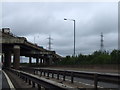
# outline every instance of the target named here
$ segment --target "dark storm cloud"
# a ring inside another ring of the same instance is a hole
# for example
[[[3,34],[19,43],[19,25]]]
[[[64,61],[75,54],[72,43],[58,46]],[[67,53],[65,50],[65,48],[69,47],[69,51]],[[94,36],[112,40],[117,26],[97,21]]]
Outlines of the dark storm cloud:
[[[47,39],[49,35],[51,35],[53,39],[53,47],[56,51],[62,55],[65,55],[72,54],[73,50],[73,22],[71,21],[63,21],[64,17],[66,18],[75,19],[76,21],[76,52],[79,53],[88,54],[94,51],[95,50],[99,50],[100,46],[100,33],[103,32],[105,37],[105,45],[107,50],[117,48],[117,42],[118,40],[116,36],[118,32],[118,28],[117,21],[118,17],[117,10],[117,3],[104,3],[106,2],[100,3],[86,3],[82,2],[76,3],[59,3],[54,3],[50,2],[42,3],[32,3],[34,2],[26,3],[12,3],[14,2],[9,3],[5,2],[7,3],[3,3],[3,14],[2,21],[3,27],[10,27],[11,29],[14,34],[27,37],[29,41],[33,42],[34,41],[34,37],[36,38],[35,42],[42,46],[47,47],[48,41]],[[39,36],[39,38],[36,37]]]

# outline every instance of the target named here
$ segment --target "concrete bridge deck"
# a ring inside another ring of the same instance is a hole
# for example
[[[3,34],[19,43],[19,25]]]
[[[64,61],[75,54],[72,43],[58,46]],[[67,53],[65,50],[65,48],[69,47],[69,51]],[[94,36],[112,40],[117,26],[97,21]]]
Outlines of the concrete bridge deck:
[[[15,36],[15,35],[11,33],[9,28],[5,29],[7,28],[3,28],[1,32],[0,30],[0,53],[4,68],[5,67],[6,67],[10,68],[11,66],[11,56],[13,56],[13,66],[15,69],[19,69],[20,61],[20,56],[21,56],[29,57],[29,61],[30,65],[32,62],[32,58],[35,58],[36,60],[36,64],[40,63],[40,65],[50,65],[61,59],[61,56],[55,53],[57,52],[53,51],[50,51],[45,49],[41,46],[39,46],[35,44],[28,41],[25,37],[21,37]]]
[[[11,33],[9,28],[3,28],[1,29],[0,30],[0,60],[1,58],[0,63],[2,62],[2,67],[7,68],[11,68],[12,65],[14,69],[19,69],[20,63],[20,56],[30,57],[29,58],[29,63],[31,66],[32,62],[32,58],[35,58],[36,60],[36,65],[47,66],[45,65],[50,65],[61,59],[61,56],[55,53],[57,52],[53,51],[50,51],[45,49],[41,46],[39,46],[35,44],[28,41],[25,37],[21,37],[17,36],[12,33]],[[15,76],[8,72],[5,72],[8,74],[16,88],[22,88],[20,87],[25,88],[29,86],[26,85]],[[2,88],[3,85],[3,89],[5,87],[10,88],[8,84],[10,83],[7,82],[7,78],[5,73],[1,72],[0,77],[2,82],[0,84]],[[13,64],[12,62],[13,60]]]

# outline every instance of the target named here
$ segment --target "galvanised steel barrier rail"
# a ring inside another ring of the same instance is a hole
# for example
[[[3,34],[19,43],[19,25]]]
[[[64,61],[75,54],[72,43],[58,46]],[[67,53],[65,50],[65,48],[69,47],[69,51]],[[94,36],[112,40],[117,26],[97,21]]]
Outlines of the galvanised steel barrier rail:
[[[32,85],[32,87],[36,87],[39,89],[37,90],[41,90],[41,87],[44,87],[45,89],[46,90],[66,90],[70,89],[70,87],[62,86],[60,85],[62,84],[57,83],[53,83],[40,78],[36,76],[29,73],[28,73],[21,71],[13,69],[8,69],[6,70],[10,71],[15,74],[22,79],[27,83],[30,85]]]
[[[51,75],[52,73],[52,78],[54,78],[54,75],[57,74],[57,79],[59,79],[59,75],[62,75],[63,77],[63,81],[65,81],[65,77],[68,76],[72,77],[71,78],[71,83],[74,83],[74,79],[75,77],[78,78],[83,78],[87,79],[94,80],[94,88],[97,89],[98,82],[100,81],[104,82],[113,83],[120,85],[120,75],[118,74],[119,75],[115,74],[108,74],[91,72],[78,71],[66,70],[61,70],[53,69],[55,70],[51,69],[32,69],[34,70],[34,74],[37,74],[41,76],[44,75],[45,76],[46,74],[48,78],[50,73]]]

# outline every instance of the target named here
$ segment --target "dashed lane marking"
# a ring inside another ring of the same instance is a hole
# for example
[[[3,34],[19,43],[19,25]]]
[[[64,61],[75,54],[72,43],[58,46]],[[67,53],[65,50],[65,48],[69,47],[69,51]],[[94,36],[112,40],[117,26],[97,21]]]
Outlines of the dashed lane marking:
[[[82,84],[89,86],[95,86],[93,85],[81,82],[75,81],[74,82]],[[102,88],[104,87],[98,86],[96,87],[101,88]],[[66,79],[68,81],[72,81],[70,79]],[[62,79],[61,77],[60,79]]]
[[[82,84],[89,86],[93,86],[94,88],[94,85],[81,82],[75,81],[74,82]],[[105,88],[101,86],[100,86],[96,86],[99,88]],[[66,79],[64,80],[71,81],[70,79]],[[53,78],[58,78],[56,76]],[[64,78],[59,78],[62,79]],[[51,75],[50,74],[50,76],[51,76]]]

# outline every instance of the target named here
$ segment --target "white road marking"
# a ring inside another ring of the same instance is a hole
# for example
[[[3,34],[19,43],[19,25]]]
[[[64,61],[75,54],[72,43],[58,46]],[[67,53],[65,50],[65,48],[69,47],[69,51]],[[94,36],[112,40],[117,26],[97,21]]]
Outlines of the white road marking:
[[[81,82],[75,81],[74,82],[82,84],[89,86],[93,86],[94,88],[94,85]],[[103,88],[105,87],[97,86],[99,88]],[[70,79],[66,79],[64,80],[71,81]],[[53,78],[58,78],[56,76]],[[62,79],[64,78],[59,78]],[[50,74],[50,76],[51,76],[51,75]]]
[[[7,74],[2,70],[2,71],[4,74],[7,80],[11,90],[15,90],[15,88],[12,83]]]

